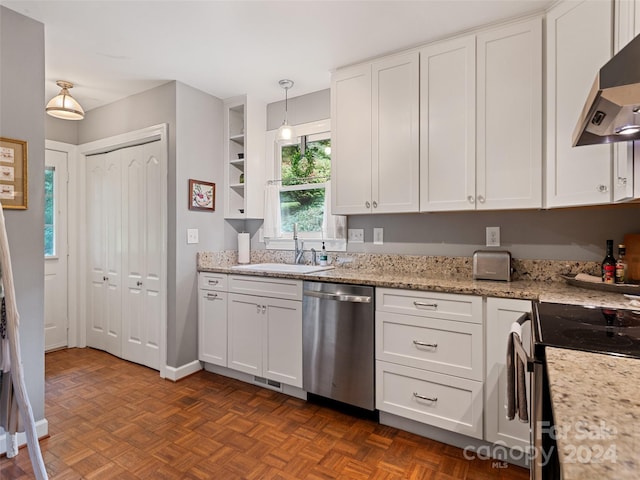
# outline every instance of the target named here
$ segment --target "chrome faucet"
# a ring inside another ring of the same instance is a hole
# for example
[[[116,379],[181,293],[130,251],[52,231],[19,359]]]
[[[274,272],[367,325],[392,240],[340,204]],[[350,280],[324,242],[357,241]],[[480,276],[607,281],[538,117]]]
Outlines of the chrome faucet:
[[[317,253],[314,247],[310,249],[312,256],[312,265],[316,266],[317,264]]]
[[[300,264],[302,260],[304,253],[304,243],[301,239],[299,243],[297,232],[297,223],[294,223],[293,228],[293,233],[294,247],[295,255],[294,264]]]

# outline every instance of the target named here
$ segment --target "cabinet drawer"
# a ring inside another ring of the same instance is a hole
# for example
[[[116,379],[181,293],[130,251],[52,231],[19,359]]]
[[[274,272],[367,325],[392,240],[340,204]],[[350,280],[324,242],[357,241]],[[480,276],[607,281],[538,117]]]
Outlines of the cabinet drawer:
[[[479,381],[483,381],[483,324],[476,324],[382,312],[376,312],[376,359],[385,361]]]
[[[204,272],[200,272],[198,276],[198,289],[210,290],[227,291],[228,283],[228,274],[223,274]]]
[[[231,275],[229,278],[229,291],[233,293],[247,294],[268,297],[302,301],[302,281],[282,278],[261,277],[257,277],[241,275]]]
[[[483,403],[482,394],[482,382],[468,380],[380,361],[376,361],[376,407],[380,410],[444,429],[481,439],[483,427],[482,422]]]
[[[416,291],[379,288],[376,291],[376,309],[380,311],[437,318],[474,323],[482,323],[482,298],[476,296]]]

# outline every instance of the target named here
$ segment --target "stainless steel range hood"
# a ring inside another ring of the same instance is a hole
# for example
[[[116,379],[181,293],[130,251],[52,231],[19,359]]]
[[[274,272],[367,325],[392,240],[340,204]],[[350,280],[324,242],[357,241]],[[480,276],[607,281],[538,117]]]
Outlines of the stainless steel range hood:
[[[640,35],[635,38],[604,65],[597,74],[573,135],[573,146],[596,144],[636,140],[640,140]]]

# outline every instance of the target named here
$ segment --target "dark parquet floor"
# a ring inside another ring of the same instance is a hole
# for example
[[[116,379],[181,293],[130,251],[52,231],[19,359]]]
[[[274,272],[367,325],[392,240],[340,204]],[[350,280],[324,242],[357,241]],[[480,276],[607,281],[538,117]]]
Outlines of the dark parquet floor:
[[[518,467],[496,468],[490,460],[465,460],[462,450],[373,422],[241,382],[202,371],[176,383],[159,378],[158,372],[116,358],[103,352],[87,348],[61,350],[46,354],[46,417],[49,423],[49,437],[40,441],[49,477],[56,480],[99,479],[137,480],[142,479],[273,479],[296,480],[359,479],[429,479],[433,480],[472,479],[527,480],[529,471]],[[33,478],[28,452],[24,447],[14,459],[0,458],[0,479],[20,480]]]

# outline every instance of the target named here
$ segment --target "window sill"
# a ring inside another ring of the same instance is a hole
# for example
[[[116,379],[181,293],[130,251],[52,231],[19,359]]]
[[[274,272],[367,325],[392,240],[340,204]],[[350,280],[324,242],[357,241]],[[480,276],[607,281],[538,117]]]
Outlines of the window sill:
[[[273,239],[265,238],[266,250],[285,250],[294,251],[294,241],[290,238],[283,238]],[[346,252],[347,242],[346,240],[324,240],[326,250],[329,252]],[[302,243],[303,250],[308,251],[313,248],[319,253],[321,250],[323,241],[320,239],[311,239],[299,238],[299,242]]]

